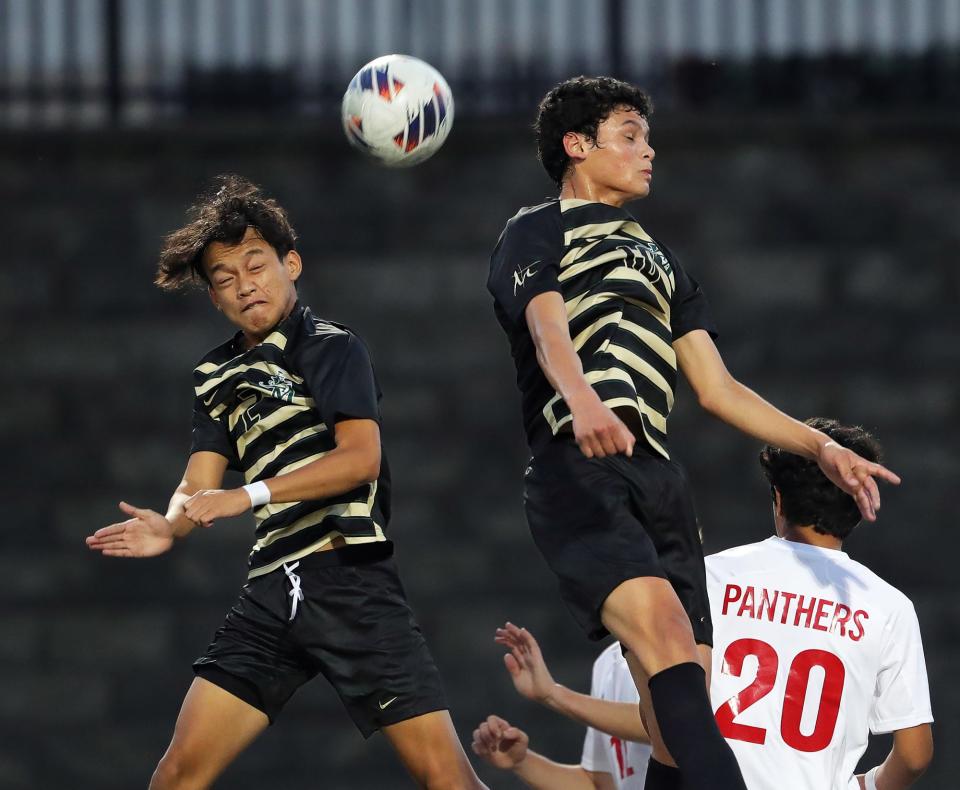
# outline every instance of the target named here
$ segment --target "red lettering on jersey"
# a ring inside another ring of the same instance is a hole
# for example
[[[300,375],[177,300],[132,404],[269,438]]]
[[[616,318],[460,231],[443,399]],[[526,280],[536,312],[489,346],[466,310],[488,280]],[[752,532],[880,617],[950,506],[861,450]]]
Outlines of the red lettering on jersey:
[[[869,614],[863,610],[857,610],[852,617],[855,625],[858,630],[857,631],[851,630],[850,637],[852,641],[858,641],[864,636],[864,629],[863,620],[869,619]]]
[[[737,616],[744,616],[745,613],[748,613],[750,618],[756,619],[756,615],[754,605],[755,592],[753,586],[747,586],[745,590]]]
[[[783,595],[784,603],[783,613],[781,619],[781,624],[786,624],[792,601],[797,598],[797,594],[785,591],[781,594]]]
[[[838,630],[841,636],[846,636],[847,632],[846,625],[849,623],[852,613],[851,609],[843,603],[837,603],[832,624],[830,630],[834,632]]]
[[[784,706],[781,721],[781,735],[785,743],[800,752],[818,752],[826,748],[832,741],[838,718],[846,671],[842,662],[838,657],[825,651],[812,649],[803,651],[796,656],[789,669]],[[801,733],[800,726],[811,670],[816,665],[824,671],[823,685],[814,728],[810,734]]]
[[[742,594],[742,590],[739,586],[727,583],[724,595],[724,599],[722,609],[722,614],[726,616],[729,604],[730,604],[738,600]]]
[[[858,642],[865,634],[864,621],[870,618],[865,610],[853,611],[850,606],[830,600],[786,591],[772,590],[763,587],[757,588],[750,585],[740,586],[728,583],[725,588],[721,614],[735,614],[739,617],[776,622],[778,607],[781,607],[779,620],[780,624],[814,629],[826,633],[838,633],[842,637],[847,637]]]
[[[613,746],[618,765],[619,773],[621,779],[634,775],[634,769],[625,763],[625,751],[623,741],[617,737],[611,736],[611,745]]]
[[[773,622],[777,603],[780,594],[779,591],[773,591],[772,596],[766,588],[763,588],[762,595],[757,615],[758,619],[762,619],[764,615],[769,622]]]
[[[800,595],[798,601],[797,609],[793,625],[799,627],[801,618],[802,615],[806,615],[804,627],[810,628],[811,621],[814,605],[817,599],[812,597],[809,600],[809,605],[804,606],[805,596]]]
[[[828,625],[822,624],[822,620],[827,616],[827,606],[833,606],[833,602],[821,598],[818,604],[812,627],[817,630],[824,631],[824,632],[828,631]]]

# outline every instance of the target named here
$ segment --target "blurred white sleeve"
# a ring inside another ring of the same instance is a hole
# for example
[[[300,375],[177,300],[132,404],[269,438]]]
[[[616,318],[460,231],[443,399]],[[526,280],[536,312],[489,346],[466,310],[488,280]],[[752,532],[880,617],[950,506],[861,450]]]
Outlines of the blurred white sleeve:
[[[580,766],[586,771],[614,773],[613,767],[610,763],[610,736],[589,726],[586,731]],[[604,685],[610,674],[605,659],[605,652],[593,663],[590,694],[594,698],[606,698]]]
[[[871,733],[885,733],[933,722],[927,674],[918,619],[912,603],[905,599],[904,604],[897,613],[892,616],[885,626],[881,651],[881,659],[869,722]]]

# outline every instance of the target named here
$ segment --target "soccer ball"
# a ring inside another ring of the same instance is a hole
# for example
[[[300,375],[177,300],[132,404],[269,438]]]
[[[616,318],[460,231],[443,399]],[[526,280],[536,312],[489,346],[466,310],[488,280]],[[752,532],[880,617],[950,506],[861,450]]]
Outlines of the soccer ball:
[[[365,65],[350,81],[341,105],[343,127],[350,144],[389,167],[408,167],[423,161],[437,152],[450,132],[454,115],[454,103],[450,88],[440,73],[424,61],[409,56],[394,54],[378,58]]]

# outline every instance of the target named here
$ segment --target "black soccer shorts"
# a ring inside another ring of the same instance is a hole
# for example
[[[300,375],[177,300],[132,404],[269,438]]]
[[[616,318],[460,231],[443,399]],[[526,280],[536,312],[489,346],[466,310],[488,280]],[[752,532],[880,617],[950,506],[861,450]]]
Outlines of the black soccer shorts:
[[[560,595],[590,639],[601,639],[609,633],[599,617],[604,601],[613,590],[627,580],[639,577],[660,577],[670,581],[691,622],[696,643],[712,645],[712,629],[701,540],[688,479],[680,464],[637,450],[632,458],[621,454],[604,458],[586,458],[572,437],[563,435],[547,443],[530,462],[525,477],[524,501],[528,522],[536,544],[559,581]]]
[[[364,738],[382,727],[448,707],[438,670],[407,602],[388,544],[368,544],[308,555],[286,574],[283,568],[249,580],[204,655],[193,664],[194,672],[264,712],[272,723],[295,690],[321,672],[331,683]],[[299,586],[303,598],[290,594]]]

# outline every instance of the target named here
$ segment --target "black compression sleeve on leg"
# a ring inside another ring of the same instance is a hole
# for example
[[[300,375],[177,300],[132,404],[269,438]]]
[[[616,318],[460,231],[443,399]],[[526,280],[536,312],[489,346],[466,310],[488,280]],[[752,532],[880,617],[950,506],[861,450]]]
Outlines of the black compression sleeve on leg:
[[[649,687],[654,710],[664,743],[682,773],[683,787],[701,790],[747,790],[733,753],[720,733],[715,721],[706,689],[704,670],[698,663],[688,662],[668,668],[651,677]]]
[[[665,765],[650,757],[648,764],[644,787],[644,790],[681,790],[681,786],[682,777],[679,769]]]

